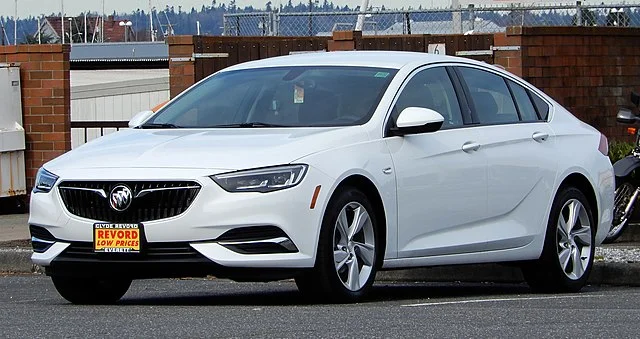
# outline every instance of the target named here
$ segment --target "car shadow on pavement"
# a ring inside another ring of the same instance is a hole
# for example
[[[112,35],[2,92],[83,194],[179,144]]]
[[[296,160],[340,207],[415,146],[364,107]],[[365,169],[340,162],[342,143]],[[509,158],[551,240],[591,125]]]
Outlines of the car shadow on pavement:
[[[201,306],[296,306],[331,304],[325,300],[315,300],[306,298],[296,290],[295,285],[291,282],[291,286],[285,285],[285,289],[274,290],[263,284],[250,286],[244,291],[219,291],[213,295],[209,292],[186,295],[171,296],[166,294],[142,297],[136,296],[129,297],[125,296],[118,304],[123,305],[141,305],[186,306],[190,305]],[[457,298],[515,295],[532,293],[526,284],[461,283],[416,283],[406,282],[390,283],[386,282],[375,284],[369,294],[360,304],[365,303],[390,302],[407,300],[426,299],[431,300]],[[211,290],[216,290],[214,285]]]

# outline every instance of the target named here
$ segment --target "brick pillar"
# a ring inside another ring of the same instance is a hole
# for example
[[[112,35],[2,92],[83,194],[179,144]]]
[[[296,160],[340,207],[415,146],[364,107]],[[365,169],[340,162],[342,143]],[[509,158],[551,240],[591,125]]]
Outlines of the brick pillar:
[[[20,64],[22,98],[23,122],[26,135],[25,165],[26,169],[27,189],[29,193],[33,185],[37,170],[46,162],[62,154],[71,149],[70,114],[70,82],[69,45],[19,45],[17,46],[0,46],[0,62],[11,63],[16,63]]]
[[[528,76],[526,73],[527,68],[523,68],[523,57],[526,46],[522,46],[522,27],[507,27],[506,33],[496,33],[494,36],[494,47],[500,47],[513,48],[513,50],[494,50],[494,63],[502,66],[512,73],[524,78]]]
[[[186,89],[195,83],[195,63],[193,59],[194,45],[193,36],[171,36],[168,38],[169,52],[170,89],[170,97],[173,98]]]
[[[361,39],[362,37],[362,32],[358,31],[334,31],[332,39],[328,41],[328,51],[351,51],[356,49],[356,40]]]

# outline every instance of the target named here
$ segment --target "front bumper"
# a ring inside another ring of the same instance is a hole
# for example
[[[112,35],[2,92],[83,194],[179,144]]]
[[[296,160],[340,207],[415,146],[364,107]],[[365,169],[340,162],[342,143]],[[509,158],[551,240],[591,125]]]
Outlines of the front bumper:
[[[223,190],[206,175],[213,174],[208,170],[155,169],[127,169],[126,176],[114,177],[115,171],[108,169],[91,170],[90,177],[76,173],[55,173],[63,180],[104,180],[108,181],[129,180],[150,180],[150,173],[159,180],[195,180],[203,187],[185,212],[172,218],[143,222],[143,234],[146,245],[157,245],[171,243],[185,243],[198,255],[198,261],[191,264],[202,268],[191,270],[190,275],[201,271],[206,275],[225,268],[293,269],[313,267],[323,211],[333,181],[323,173],[310,167],[305,179],[296,187],[269,193],[230,193]],[[51,234],[53,242],[44,252],[32,254],[32,261],[45,267],[49,273],[68,271],[82,271],[93,265],[103,271],[114,265],[118,270],[132,266],[132,272],[157,265],[147,259],[141,260],[133,255],[116,259],[92,254],[69,256],[68,252],[79,244],[91,244],[93,240],[93,224],[97,221],[74,216],[65,208],[56,185],[50,193],[35,193],[31,195],[31,210],[29,225],[43,228]],[[281,236],[263,240],[281,245],[290,250],[277,253],[273,249],[261,251],[254,239],[230,239],[224,236],[233,230],[245,229],[251,227],[269,227],[282,230]],[[321,186],[315,209],[309,208],[316,186]],[[150,276],[171,276],[169,266],[165,275],[157,272]],[[178,267],[188,262],[172,258]],[[170,263],[158,261],[160,268]],[[243,240],[255,242],[246,245]],[[244,252],[242,247],[252,249]]]

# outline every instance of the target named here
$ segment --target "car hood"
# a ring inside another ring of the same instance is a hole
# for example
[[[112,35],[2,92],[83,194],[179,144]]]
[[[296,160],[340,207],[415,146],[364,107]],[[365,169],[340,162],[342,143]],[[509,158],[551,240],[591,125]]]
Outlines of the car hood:
[[[116,168],[181,168],[218,170],[216,172],[261,167],[289,163],[308,155],[325,150],[367,140],[367,134],[359,125],[350,127],[299,128],[205,129],[177,129],[165,130],[131,129],[120,131],[85,144],[49,162],[45,166],[49,171]]]

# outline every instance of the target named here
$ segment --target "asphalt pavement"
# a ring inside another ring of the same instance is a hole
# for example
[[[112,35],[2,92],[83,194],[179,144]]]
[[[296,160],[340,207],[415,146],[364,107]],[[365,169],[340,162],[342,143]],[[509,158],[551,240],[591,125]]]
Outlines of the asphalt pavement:
[[[531,294],[526,286],[521,284],[414,283],[384,282],[375,284],[370,297],[363,303],[340,305],[306,304],[291,281],[268,283],[236,283],[224,280],[209,279],[164,279],[135,281],[119,304],[110,306],[81,306],[69,304],[57,294],[49,278],[41,275],[13,275],[0,278],[0,336],[9,338],[42,337],[133,337],[137,338],[178,337],[273,337],[292,338],[315,337],[347,338],[362,337],[469,338],[636,338],[640,332],[640,288],[588,286],[579,294]]]

